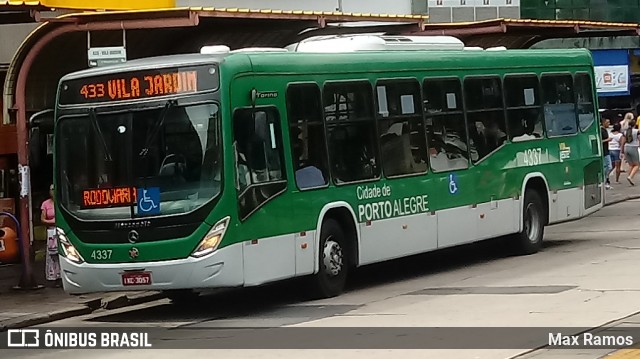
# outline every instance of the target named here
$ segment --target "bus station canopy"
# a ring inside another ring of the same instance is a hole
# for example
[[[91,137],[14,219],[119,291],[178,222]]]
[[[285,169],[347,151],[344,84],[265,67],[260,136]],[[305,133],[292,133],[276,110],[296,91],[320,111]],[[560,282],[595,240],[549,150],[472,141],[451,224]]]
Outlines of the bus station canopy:
[[[80,12],[47,19],[22,43],[10,65],[4,85],[4,102],[7,106],[1,119],[5,124],[21,122],[19,114],[24,110],[24,116],[45,109],[52,109],[58,80],[65,74],[88,67],[87,52],[89,43],[91,47],[126,46],[127,59],[180,53],[199,52],[201,47],[207,45],[226,45],[233,49],[245,47],[283,47],[312,35],[363,32],[393,32],[398,33],[422,29],[428,16],[304,11],[256,10],[231,8],[196,8],[195,7],[147,10]]]
[[[198,8],[197,7],[146,10],[82,12],[64,15],[48,19],[24,41],[10,65],[4,87],[4,102],[7,106],[1,120],[6,124],[26,122],[30,114],[53,107],[58,80],[65,74],[88,67],[87,52],[88,46],[95,47],[126,46],[127,59],[170,54],[197,52],[205,45],[226,45],[233,49],[245,47],[283,47],[311,36],[333,34],[374,32],[391,34],[422,35],[450,35],[460,38],[467,46],[525,48],[536,42],[547,38],[625,34],[638,34],[638,24],[604,23],[581,21],[548,21],[500,19],[473,23],[435,24],[427,23],[428,16],[304,11],[258,10],[231,8]]]

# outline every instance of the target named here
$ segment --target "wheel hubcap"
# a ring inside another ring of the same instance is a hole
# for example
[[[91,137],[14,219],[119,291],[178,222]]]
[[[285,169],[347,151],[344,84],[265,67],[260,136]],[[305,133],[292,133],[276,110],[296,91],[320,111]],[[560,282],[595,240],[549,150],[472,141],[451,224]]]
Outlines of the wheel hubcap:
[[[343,265],[343,252],[338,242],[333,241],[330,236],[325,242],[323,253],[323,261],[326,274],[333,276],[337,276],[341,272]]]
[[[540,231],[540,221],[539,219],[540,215],[538,211],[533,204],[529,204],[526,209],[525,214],[524,228],[528,238],[532,242],[536,242],[538,239]]]

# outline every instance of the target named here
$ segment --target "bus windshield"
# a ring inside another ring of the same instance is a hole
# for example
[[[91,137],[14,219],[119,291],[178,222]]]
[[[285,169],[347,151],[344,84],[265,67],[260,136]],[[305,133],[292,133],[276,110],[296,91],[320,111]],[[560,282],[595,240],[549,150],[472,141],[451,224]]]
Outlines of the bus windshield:
[[[61,117],[57,128],[59,183],[58,200],[62,207],[81,220],[121,220],[152,215],[172,215],[190,212],[201,207],[219,194],[221,190],[221,139],[218,106],[214,104],[179,106],[173,102],[167,102],[164,107],[134,111],[96,113],[92,110],[86,115]],[[144,197],[144,202],[140,203],[136,200]]]

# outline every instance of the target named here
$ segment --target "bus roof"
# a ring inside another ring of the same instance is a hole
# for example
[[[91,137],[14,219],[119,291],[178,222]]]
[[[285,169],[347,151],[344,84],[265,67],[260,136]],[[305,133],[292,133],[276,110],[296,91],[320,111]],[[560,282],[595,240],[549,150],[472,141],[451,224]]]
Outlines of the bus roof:
[[[424,69],[442,70],[446,69],[461,70],[514,68],[529,69],[549,67],[594,66],[589,50],[583,49],[537,50],[498,50],[477,51],[469,50],[454,51],[450,50],[438,51],[431,50],[383,51],[375,51],[340,53],[259,53],[247,54],[254,72],[289,73],[293,72],[334,73],[347,73],[381,71],[388,69],[401,70]],[[229,56],[226,60],[231,62],[233,57]]]
[[[514,68],[529,69],[557,66],[594,66],[589,50],[585,49],[502,50],[498,49],[432,50],[403,50],[361,51],[338,53],[293,52],[262,49],[246,49],[247,51],[218,52],[160,56],[131,60],[121,64],[82,70],[62,76],[61,82],[73,79],[110,74],[126,71],[156,68],[218,63],[225,62],[239,72],[278,73],[306,72],[311,73],[358,73],[383,70],[392,68],[401,70],[426,69],[442,70],[446,69],[459,70]]]

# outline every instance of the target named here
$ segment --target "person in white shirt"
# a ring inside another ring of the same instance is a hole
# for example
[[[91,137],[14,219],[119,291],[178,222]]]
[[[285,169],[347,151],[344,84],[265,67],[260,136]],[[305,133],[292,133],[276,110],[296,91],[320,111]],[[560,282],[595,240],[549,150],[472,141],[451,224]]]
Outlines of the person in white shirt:
[[[610,157],[615,169],[615,180],[618,185],[621,171],[621,155],[623,136],[621,132],[621,124],[614,124],[610,136],[609,149]]]

